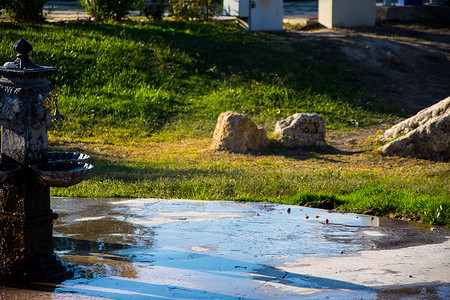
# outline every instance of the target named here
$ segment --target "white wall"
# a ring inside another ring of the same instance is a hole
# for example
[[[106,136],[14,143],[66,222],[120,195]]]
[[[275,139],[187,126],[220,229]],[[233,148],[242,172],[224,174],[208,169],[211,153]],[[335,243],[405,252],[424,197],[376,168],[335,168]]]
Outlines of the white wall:
[[[223,3],[223,10],[225,15],[241,17],[242,18],[248,18],[249,16],[249,6],[250,0],[245,0],[241,1],[237,0],[224,0]]]
[[[376,0],[319,0],[319,23],[328,28],[337,27],[349,27],[370,26],[374,26],[376,21]]]
[[[255,6],[251,8],[249,22],[249,31],[283,31],[283,0],[250,0],[255,2]]]

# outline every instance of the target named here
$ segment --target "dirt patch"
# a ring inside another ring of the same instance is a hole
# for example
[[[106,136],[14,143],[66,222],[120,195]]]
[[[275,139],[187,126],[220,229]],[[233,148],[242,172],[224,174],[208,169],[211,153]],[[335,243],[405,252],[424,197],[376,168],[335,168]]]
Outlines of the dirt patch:
[[[373,137],[377,134],[378,130],[377,128],[371,128],[369,129],[361,129],[356,131],[346,132],[332,132],[327,134],[327,144],[341,151],[350,153],[353,152],[358,152],[364,149],[370,148],[370,142],[369,137]]]
[[[367,83],[367,87],[376,94],[397,103],[408,113],[413,114],[422,109],[440,101],[450,95],[450,30],[448,26],[437,24],[387,24],[373,27],[353,29],[320,29],[308,31],[291,31],[297,35],[320,42],[327,42],[340,52],[334,62],[344,69],[357,73],[358,78]]]
[[[326,47],[337,53],[330,58],[332,63],[355,74],[358,79],[365,85],[364,89],[397,106],[400,111],[407,115],[413,115],[422,109],[438,102],[450,95],[450,28],[443,24],[384,24],[374,27],[350,29],[317,29],[305,31],[290,29],[289,33],[293,35],[293,40],[313,42],[314,47]],[[347,134],[335,134],[329,138],[329,144],[343,150],[351,150],[356,148],[364,138],[376,133],[377,129],[364,130]]]

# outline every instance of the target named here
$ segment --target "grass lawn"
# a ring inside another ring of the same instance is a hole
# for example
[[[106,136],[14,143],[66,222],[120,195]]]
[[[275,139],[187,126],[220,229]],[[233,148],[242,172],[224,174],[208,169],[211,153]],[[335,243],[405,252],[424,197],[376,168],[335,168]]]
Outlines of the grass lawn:
[[[294,38],[290,34],[250,33],[237,30],[231,24],[193,24],[167,22],[159,24],[103,24],[79,23],[25,26],[0,24],[0,62],[14,60],[12,45],[21,38],[27,39],[36,49],[30,55],[34,63],[57,67],[58,73],[52,78],[53,88],[60,93],[60,109],[68,118],[49,134],[52,149],[75,150],[90,154],[95,165],[93,175],[86,181],[66,189],[52,189],[52,195],[91,197],[148,197],[228,200],[265,201],[326,207],[355,212],[364,212],[382,216],[403,217],[441,225],[450,225],[450,164],[411,159],[382,157],[376,153],[377,143],[362,139],[354,147],[361,150],[353,153],[339,152],[334,149],[289,151],[278,148],[275,144],[260,153],[244,154],[210,151],[209,147],[216,120],[221,112],[231,110],[248,114],[252,120],[272,131],[275,122],[297,112],[318,113],[326,119],[328,133],[337,135],[394,122],[404,117],[399,108],[385,100],[382,96],[370,93],[356,75],[345,71],[333,64],[338,48],[313,45],[306,39]]]

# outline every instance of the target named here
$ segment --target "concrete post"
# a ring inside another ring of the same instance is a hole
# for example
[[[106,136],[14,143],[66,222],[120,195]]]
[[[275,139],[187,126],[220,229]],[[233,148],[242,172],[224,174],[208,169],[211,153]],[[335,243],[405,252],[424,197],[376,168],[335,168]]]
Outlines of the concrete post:
[[[351,27],[374,26],[376,21],[376,0],[319,0],[319,23],[327,28],[340,27]]]

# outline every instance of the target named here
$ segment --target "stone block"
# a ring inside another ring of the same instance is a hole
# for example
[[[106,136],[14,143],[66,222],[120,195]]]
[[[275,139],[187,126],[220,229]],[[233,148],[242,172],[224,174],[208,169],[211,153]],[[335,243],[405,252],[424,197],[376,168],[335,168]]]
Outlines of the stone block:
[[[278,136],[278,140],[287,148],[297,148],[315,146],[321,147],[326,146],[325,135],[326,137],[326,123],[324,119],[317,114],[297,113],[284,120],[278,121],[276,124],[274,133]]]
[[[450,97],[449,97],[432,106],[421,111],[414,116],[396,125],[384,132],[380,139],[382,141],[387,141],[393,139],[390,143],[380,148],[381,155],[396,155],[406,157],[413,157],[427,159],[448,161],[450,158]]]
[[[376,21],[376,0],[319,0],[319,23],[327,28],[340,27],[351,27],[374,26]]]
[[[268,145],[269,141],[266,130],[261,126],[254,123],[247,115],[229,111],[221,114],[218,119],[213,136],[212,148],[218,150],[229,150],[229,151],[242,153],[251,150],[258,150]]]

